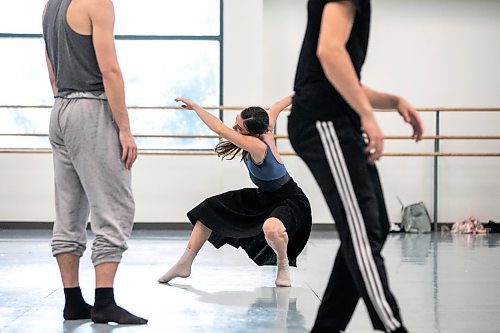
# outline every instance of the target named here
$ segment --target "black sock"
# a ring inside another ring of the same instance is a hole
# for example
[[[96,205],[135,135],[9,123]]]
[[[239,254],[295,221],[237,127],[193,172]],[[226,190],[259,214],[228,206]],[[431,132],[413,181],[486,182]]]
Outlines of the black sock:
[[[146,324],[147,320],[143,318],[135,316],[126,310],[118,306],[115,301],[113,288],[96,288],[95,293],[95,304],[91,311],[91,319],[96,323],[103,323],[114,322],[120,324]]]
[[[65,306],[63,312],[63,318],[66,320],[71,320],[90,319],[91,305],[87,304],[83,298],[80,287],[75,287],[73,288],[64,288],[65,300]]]

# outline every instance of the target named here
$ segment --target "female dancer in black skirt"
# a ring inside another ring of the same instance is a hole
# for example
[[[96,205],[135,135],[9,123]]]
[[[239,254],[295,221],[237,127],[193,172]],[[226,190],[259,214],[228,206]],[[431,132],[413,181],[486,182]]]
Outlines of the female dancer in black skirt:
[[[196,255],[207,240],[217,248],[225,244],[243,248],[251,259],[258,265],[278,265],[277,277],[275,282],[277,286],[291,286],[289,265],[296,266],[296,259],[304,247],[309,237],[312,219],[309,201],[303,192],[289,175],[276,148],[273,131],[276,120],[280,112],[291,104],[291,95],[275,103],[268,111],[258,107],[249,107],[239,113],[232,129],[227,126],[220,120],[192,101],[182,98],[175,99],[183,103],[182,107],[194,111],[209,128],[225,140],[220,142],[215,149],[218,155],[232,159],[242,150],[242,159],[249,171],[250,178],[257,187],[226,192],[207,199],[186,214],[194,227],[185,252],[174,266],[158,279],[160,283],[167,283],[175,277],[188,277],[191,272],[191,265]]]

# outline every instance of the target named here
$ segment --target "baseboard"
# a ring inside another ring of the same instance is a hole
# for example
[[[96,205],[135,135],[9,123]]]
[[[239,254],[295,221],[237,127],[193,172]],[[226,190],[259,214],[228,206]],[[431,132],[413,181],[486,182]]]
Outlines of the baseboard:
[[[53,222],[40,222],[26,221],[22,221],[10,222],[0,221],[0,230],[51,230],[53,226]]]
[[[313,223],[312,226],[312,231],[335,231],[336,229],[336,227],[334,223]]]
[[[52,230],[53,226],[53,222],[44,222],[24,221],[8,222],[4,221],[0,221],[0,230]],[[161,223],[139,222],[135,222],[133,229],[136,230],[192,230],[192,224],[188,222],[174,222],[176,223],[168,222]],[[90,230],[90,222],[87,226],[87,230]]]
[[[134,230],[192,230],[192,223],[185,221],[187,222],[134,222]],[[53,226],[53,222],[18,221],[14,222],[0,221],[0,230],[51,230]],[[312,228],[313,231],[325,231],[336,230],[334,223],[313,223]],[[90,230],[90,223],[86,228]]]
[[[185,221],[187,222],[160,222],[156,223],[150,222],[134,222],[134,230],[192,230],[192,223]],[[53,226],[53,222],[18,221],[14,222],[0,221],[0,230],[51,230]],[[312,223],[312,231],[335,231],[336,228],[334,223]],[[439,226],[445,225],[450,227],[454,224],[451,222],[439,222]],[[90,223],[86,228],[90,230]],[[400,225],[400,223],[396,223],[396,225]]]

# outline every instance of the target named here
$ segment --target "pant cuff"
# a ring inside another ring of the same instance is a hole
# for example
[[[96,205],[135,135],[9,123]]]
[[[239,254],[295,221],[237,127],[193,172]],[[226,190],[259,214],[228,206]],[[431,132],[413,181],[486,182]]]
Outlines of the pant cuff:
[[[120,263],[122,258],[122,256],[120,255],[115,255],[111,256],[108,256],[100,258],[93,258],[92,261],[94,266],[95,266],[106,263]]]

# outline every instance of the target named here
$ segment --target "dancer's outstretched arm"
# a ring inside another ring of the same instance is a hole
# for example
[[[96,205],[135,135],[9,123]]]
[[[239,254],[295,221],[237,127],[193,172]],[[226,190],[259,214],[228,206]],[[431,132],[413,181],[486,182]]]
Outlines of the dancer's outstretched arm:
[[[218,135],[239,147],[253,154],[263,155],[266,149],[266,144],[254,136],[241,134],[232,129],[225,124],[218,118],[214,116],[198,104],[186,98],[176,98],[175,101],[185,103],[181,106],[186,109],[195,111],[202,121],[214,132]]]
[[[276,102],[271,106],[267,112],[268,112],[269,118],[269,129],[272,133],[274,130],[275,124],[278,117],[281,111],[285,110],[284,109],[292,104],[292,99],[294,95],[294,92],[289,95]]]

